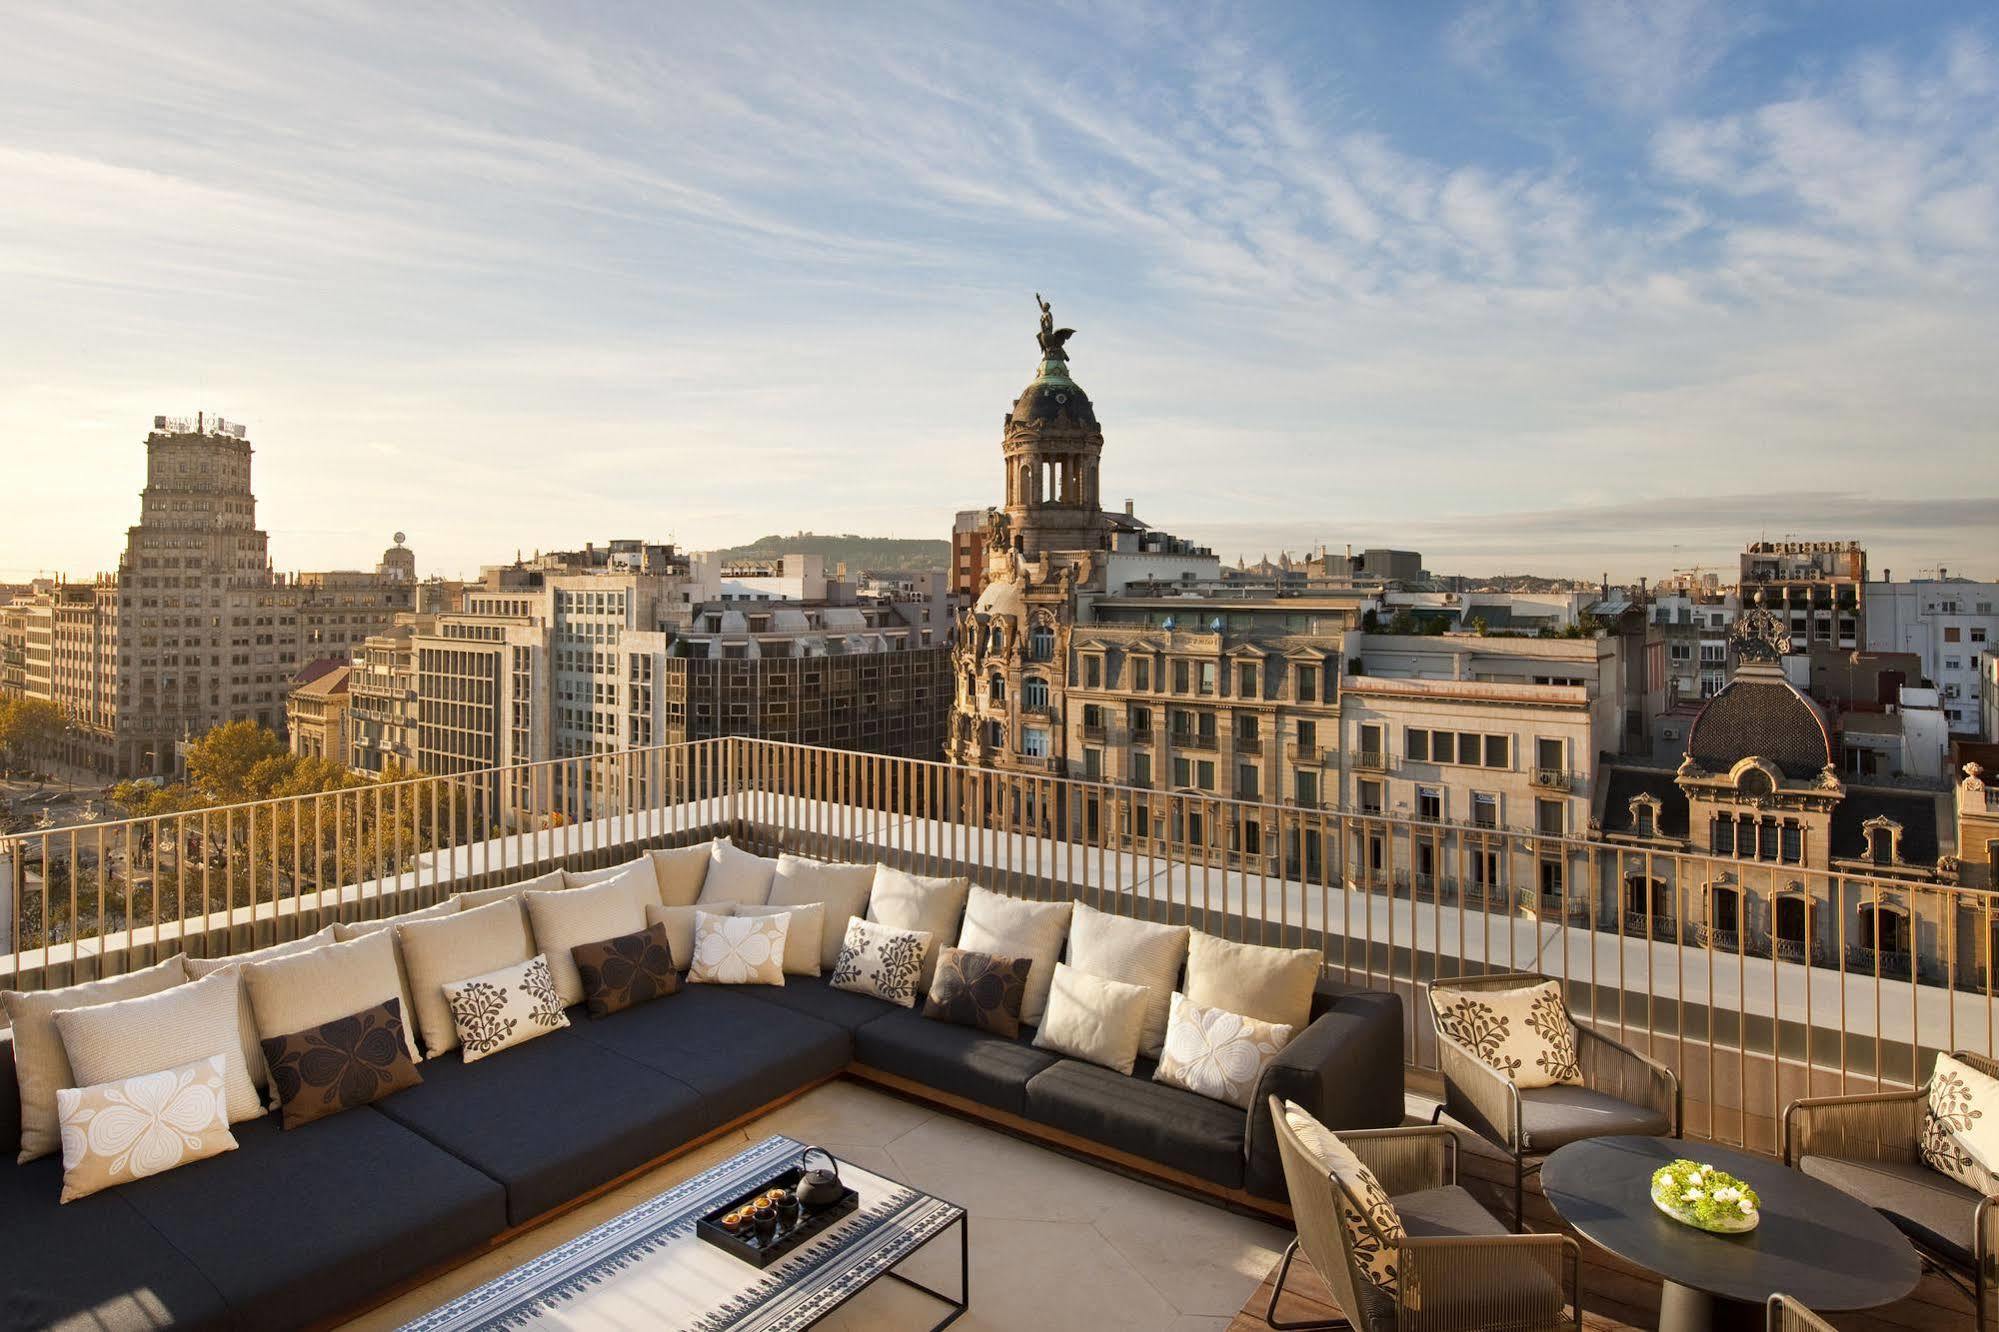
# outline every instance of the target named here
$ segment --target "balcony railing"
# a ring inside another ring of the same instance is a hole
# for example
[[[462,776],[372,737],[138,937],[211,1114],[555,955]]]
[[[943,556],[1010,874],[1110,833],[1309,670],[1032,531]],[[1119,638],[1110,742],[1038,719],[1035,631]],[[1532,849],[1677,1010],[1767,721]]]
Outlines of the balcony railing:
[[[1086,721],[1082,725],[1081,730],[1083,738],[1087,740],[1103,741],[1108,738],[1109,728],[1103,723],[1091,723]]]
[[[1535,767],[1529,770],[1529,778],[1532,785],[1540,788],[1561,791],[1571,790],[1572,780],[1571,775],[1566,769]]]
[[[1019,897],[1083,901],[1106,911],[1321,953],[1329,976],[1403,997],[1406,1058],[1420,1086],[1437,1068],[1424,991],[1432,977],[1496,969],[1538,971],[1563,981],[1581,1019],[1672,1064],[1686,1084],[1692,1133],[1766,1149],[1775,1146],[1775,1111],[1799,1094],[1917,1085],[1938,1048],[1993,1053],[1999,1010],[1971,950],[1879,954],[1851,947],[1864,909],[1906,911],[1917,940],[1980,940],[1999,915],[1983,890],[1643,851],[1627,846],[1191,792],[1140,791],[1035,772],[1009,772],[737,738],[354,786],[342,790],[0,836],[0,988],[46,989],[128,971],[181,951],[212,958],[303,937],[331,922],[377,918],[559,867],[590,868],[725,833],[753,852],[889,863],[916,873],[961,875]],[[1828,948],[1809,966],[1796,956],[1743,954],[1732,934],[1705,931],[1683,948],[1666,921],[1636,928],[1622,911],[1627,876],[1640,869],[1677,898],[1721,881],[1740,886],[1744,911],[1766,913],[1769,892],[1800,893]],[[1563,888],[1544,896],[1537,887],[1552,860]]]
[[[1237,732],[1232,738],[1232,746],[1234,751],[1238,753],[1251,753],[1260,754],[1264,751],[1265,741],[1261,735],[1246,735]]]
[[[1351,756],[1351,764],[1355,769],[1371,771],[1388,771],[1391,766],[1390,758],[1386,753],[1378,751],[1363,750],[1354,752]]]
[[[1219,747],[1217,734],[1192,731],[1171,732],[1171,742],[1175,747],[1194,750],[1214,751]]]

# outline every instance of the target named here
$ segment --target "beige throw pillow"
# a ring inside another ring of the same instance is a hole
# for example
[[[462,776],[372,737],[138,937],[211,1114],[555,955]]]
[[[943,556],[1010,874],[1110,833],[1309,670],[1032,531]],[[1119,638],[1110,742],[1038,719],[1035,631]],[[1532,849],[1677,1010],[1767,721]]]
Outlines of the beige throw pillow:
[[[607,881],[557,892],[528,892],[521,897],[529,918],[535,949],[546,956],[548,968],[565,1007],[583,1002],[584,993],[580,975],[570,951],[576,946],[634,933],[646,927],[646,906],[657,903],[657,881],[650,862],[641,858]]]
[[[785,913],[756,917],[737,914],[719,915],[696,908],[690,983],[783,985],[785,951],[790,915]]]
[[[650,859],[642,854],[636,858],[611,865],[583,871],[565,869],[564,876],[567,886],[573,888],[590,886],[617,878],[636,867],[643,867],[654,884],[656,893],[657,878]]]
[[[1399,1289],[1399,1246],[1406,1234],[1392,1201],[1370,1169],[1342,1141],[1302,1107],[1285,1100],[1283,1110],[1287,1126],[1295,1132],[1320,1169],[1344,1186],[1337,1210],[1363,1276],[1391,1301],[1397,1300]]]
[[[461,897],[448,897],[433,905],[382,918],[352,922],[336,922],[333,927],[337,941],[345,942],[370,933],[394,929],[398,925],[421,920],[430,920],[456,914],[463,908]]]
[[[464,1062],[469,1063],[570,1025],[553,982],[544,956],[540,955],[479,976],[446,983],[441,989],[452,1014]]]
[[[229,957],[210,959],[185,958],[185,963],[190,979],[202,979],[221,970],[243,966],[311,950],[336,941],[334,926],[330,925],[304,938]],[[246,988],[239,992],[240,1009],[239,1018],[245,1063],[254,1085],[261,1091],[267,1087],[268,1076],[263,1054],[260,1047],[260,1036]]]
[[[230,1124],[258,1117],[266,1109],[249,1077],[240,1042],[240,971],[231,969],[157,993],[98,1006],[57,1012],[54,1019],[77,1086],[86,1087],[182,1066],[219,1054],[224,1058],[223,1087]]]
[[[1935,1061],[1920,1132],[1919,1147],[1923,1161],[1942,1174],[1987,1196],[1999,1190],[1999,1082],[1951,1055],[1939,1053]]]
[[[658,884],[661,903],[669,907],[691,906],[699,899],[712,854],[709,844],[704,842],[684,847],[648,850],[647,855],[653,864]]]
[[[927,994],[936,970],[938,942],[957,938],[970,884],[964,877],[930,877],[914,875],[885,865],[878,865],[870,894],[867,919],[900,930],[919,932],[930,936],[917,984],[919,993]]]
[[[1184,991],[1191,1002],[1203,1008],[1224,1010],[1267,1023],[1302,1029],[1311,1021],[1312,998],[1320,975],[1322,957],[1316,950],[1295,950],[1234,942],[1196,930],[1191,934]]]
[[[1149,1002],[1148,988],[1099,977],[1059,964],[1054,970],[1048,1003],[1033,1045],[1104,1066],[1128,1075],[1134,1070]]]
[[[830,987],[870,995],[904,1007],[913,1007],[918,997],[928,992],[917,984],[924,957],[933,950],[933,939],[922,931],[902,930],[858,917],[850,917],[841,953],[829,978]]]
[[[1251,1105],[1263,1068],[1295,1037],[1296,1029],[1217,1009],[1202,1008],[1179,992],[1172,996],[1168,1030],[1154,1080],[1245,1109]]]
[[[396,938],[408,973],[412,1003],[426,1056],[434,1056],[457,1047],[457,1030],[443,988],[446,983],[462,980],[527,961],[535,952],[520,902],[508,898],[437,920],[413,922],[396,928]]]
[[[726,902],[706,905],[665,906],[653,905],[646,909],[647,925],[660,924],[666,929],[674,965],[677,970],[686,971],[692,967],[697,914],[728,917],[736,912],[735,904]]]
[[[57,1103],[64,1171],[59,1203],[65,1204],[110,1187],[144,1178],[237,1148],[228,1124],[225,1057],[213,1055],[175,1068],[84,1087],[58,1090]]]
[[[729,902],[742,905],[762,905],[767,903],[777,861],[736,848],[727,838],[719,838],[710,843],[710,859],[697,902],[702,905],[719,902]]]
[[[494,887],[457,894],[456,899],[461,913],[514,897],[530,891],[558,891],[569,887],[565,871],[559,868],[534,877]]]
[[[830,969],[837,961],[850,917],[866,915],[869,896],[876,872],[873,865],[820,862],[785,853],[779,856],[767,904],[774,907],[823,903],[820,966]]]
[[[1148,991],[1146,1012],[1141,1031],[1140,1049],[1147,1057],[1158,1057],[1163,1045],[1172,994],[1177,988],[1189,941],[1189,928],[1118,917],[1077,902],[1070,931],[1067,965],[1091,975],[1145,987]]]
[[[1446,985],[1432,986],[1431,1001],[1438,1033],[1467,1049],[1476,1058],[1523,1089],[1583,1084],[1575,1029],[1565,1009],[1560,986],[1552,981],[1505,990],[1455,990]]]
[[[789,916],[782,965],[784,974],[814,976],[821,974],[821,941],[826,908],[821,902],[783,906],[737,906],[732,914],[737,917],[753,917],[783,914]]]
[[[1038,1024],[1045,1009],[1055,967],[1060,960],[1073,916],[1073,901],[1039,902],[1016,898],[972,885],[966,902],[963,924],[956,946],[968,951],[990,955],[1029,959],[1031,963],[1019,1020],[1030,1027]]]
[[[54,1013],[158,993],[188,982],[183,956],[177,955],[144,970],[54,990],[0,993],[0,1006],[4,1006],[13,1034],[15,1066],[21,1106],[21,1133],[17,1160],[23,1164],[60,1149],[56,1091],[77,1084],[54,1021]]]
[[[243,968],[243,983],[261,1038],[270,1039],[293,1035],[369,1009],[396,998],[404,1015],[412,1010],[412,998],[405,988],[393,933],[377,930],[344,943],[336,943],[296,956],[275,959]],[[407,1016],[402,1023],[407,1052],[413,1063],[419,1058]],[[275,1109],[279,1099],[273,1087],[270,1100]]]

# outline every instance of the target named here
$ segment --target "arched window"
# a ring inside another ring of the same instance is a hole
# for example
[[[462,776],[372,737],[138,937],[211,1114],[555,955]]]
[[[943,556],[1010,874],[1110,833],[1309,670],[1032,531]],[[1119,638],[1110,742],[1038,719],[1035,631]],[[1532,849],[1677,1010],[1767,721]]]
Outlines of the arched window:
[[[1710,890],[1709,923],[1711,929],[1722,934],[1732,935],[1739,929],[1739,893],[1734,887],[1716,885]]]
[[[989,627],[987,647],[988,652],[997,654],[1003,651],[1005,640],[1003,627],[996,623]]]
[[[1044,678],[1037,676],[1028,676],[1023,682],[1022,702],[1025,708],[1032,711],[1046,711],[1049,705],[1049,684]]]
[[[1031,630],[1029,640],[1029,653],[1032,660],[1045,662],[1053,659],[1054,654],[1055,634],[1053,628],[1046,624],[1036,624]]]
[[[996,674],[989,678],[989,700],[993,703],[1003,703],[1006,698],[1006,691],[1005,680],[1003,676]]]
[[[1793,893],[1777,897],[1773,904],[1773,921],[1775,938],[1779,943],[1801,948],[1805,945],[1807,937],[1807,905],[1803,894]]]
[[[1909,950],[1909,926],[1907,916],[1895,908],[1867,903],[1861,906],[1856,924],[1856,941],[1862,949],[1870,949],[1883,954],[1906,954]]]

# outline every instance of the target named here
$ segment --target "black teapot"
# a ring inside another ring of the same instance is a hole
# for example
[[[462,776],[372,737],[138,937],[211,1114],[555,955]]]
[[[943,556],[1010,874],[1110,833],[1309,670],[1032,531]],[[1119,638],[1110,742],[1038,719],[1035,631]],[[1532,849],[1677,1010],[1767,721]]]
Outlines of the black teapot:
[[[794,1191],[801,1205],[810,1208],[822,1207],[838,1201],[845,1193],[845,1187],[838,1173],[837,1162],[830,1153],[821,1147],[811,1146],[805,1149],[800,1158],[801,1177]],[[825,1160],[826,1168],[820,1169],[811,1168],[809,1163],[814,1154]]]

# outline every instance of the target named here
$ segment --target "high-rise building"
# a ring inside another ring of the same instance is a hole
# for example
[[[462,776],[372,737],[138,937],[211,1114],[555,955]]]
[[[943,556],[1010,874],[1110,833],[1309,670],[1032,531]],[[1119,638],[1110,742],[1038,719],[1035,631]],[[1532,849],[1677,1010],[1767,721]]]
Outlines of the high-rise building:
[[[344,657],[413,601],[414,561],[399,539],[374,572],[273,573],[266,533],[257,527],[251,480],[252,447],[242,426],[200,414],[191,420],[157,416],[146,441],[147,473],[139,522],[131,527],[117,574],[88,584],[61,583],[27,609],[22,635],[22,692],[54,701],[72,720],[63,757],[112,776],[173,772],[180,743],[222,723],[246,719],[280,730],[294,676],[308,661]]]

